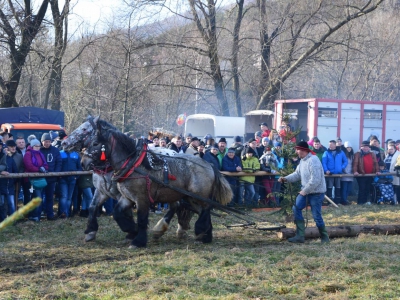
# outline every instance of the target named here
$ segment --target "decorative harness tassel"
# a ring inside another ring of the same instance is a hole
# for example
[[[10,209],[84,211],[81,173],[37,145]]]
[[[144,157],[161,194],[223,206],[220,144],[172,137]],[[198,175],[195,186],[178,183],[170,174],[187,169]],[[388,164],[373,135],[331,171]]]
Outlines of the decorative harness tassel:
[[[102,145],[101,152],[102,152],[101,155],[100,159],[101,161],[105,161],[106,160],[105,149],[105,145]]]

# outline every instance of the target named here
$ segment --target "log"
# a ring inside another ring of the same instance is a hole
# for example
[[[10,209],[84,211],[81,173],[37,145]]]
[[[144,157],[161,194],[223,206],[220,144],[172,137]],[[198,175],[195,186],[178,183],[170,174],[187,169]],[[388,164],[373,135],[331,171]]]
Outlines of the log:
[[[90,175],[94,173],[91,171],[69,171],[67,172],[58,172],[38,173],[11,173],[8,175],[0,175],[0,178],[19,178],[38,177],[57,177],[64,176],[83,175]]]
[[[349,225],[345,226],[332,226],[326,227],[326,229],[330,238],[341,237],[353,237],[357,236],[362,233],[369,234],[380,234],[389,235],[400,234],[400,225]],[[282,240],[295,236],[295,229],[291,228],[285,228],[280,230],[277,234],[278,238]],[[320,236],[319,232],[317,227],[308,227],[305,231],[305,239],[319,238]]]

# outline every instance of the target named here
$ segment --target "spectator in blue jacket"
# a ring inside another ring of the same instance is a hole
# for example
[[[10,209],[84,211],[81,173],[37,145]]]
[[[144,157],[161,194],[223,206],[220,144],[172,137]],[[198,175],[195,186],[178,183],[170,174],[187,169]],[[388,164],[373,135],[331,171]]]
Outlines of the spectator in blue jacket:
[[[66,218],[71,216],[71,207],[73,194],[78,176],[76,175],[72,175],[70,176],[62,176],[59,181],[60,190],[61,194],[60,199],[60,206],[59,210],[60,218]],[[68,152],[63,149],[60,153],[62,161],[62,165],[61,172],[82,171],[79,154],[76,152]]]
[[[210,147],[210,151],[209,151],[204,154],[203,159],[213,165],[217,170],[221,170],[220,169],[219,161],[217,156],[218,152],[218,147],[217,145],[213,145]]]
[[[339,146],[336,146],[336,141],[332,139],[329,143],[329,148],[324,153],[322,157],[322,163],[325,175],[341,174],[343,173],[348,163],[346,155]],[[332,199],[332,190],[335,186],[335,197],[334,202],[338,204],[341,203],[341,190],[340,181],[341,181],[340,177],[326,177],[327,191],[327,196]]]
[[[242,163],[240,157],[236,156],[235,154],[236,150],[237,149],[232,147],[228,149],[227,154],[223,157],[222,162],[222,171],[235,172],[241,172],[242,170]],[[238,181],[238,177],[232,176],[228,176],[224,177],[226,178],[230,185],[233,193],[233,197],[231,201],[228,205],[230,206],[239,205],[240,200],[242,197],[240,194],[240,186]]]
[[[44,133],[41,138],[42,146],[40,151],[44,156],[46,160],[48,167],[48,172],[61,172],[61,160],[60,151],[55,147],[51,145],[51,141],[52,137],[49,133]],[[53,198],[57,181],[57,177],[46,177],[47,185],[43,190],[44,197],[43,198],[43,209],[47,216],[47,220],[52,221],[58,218],[54,215],[53,208],[54,202]]]

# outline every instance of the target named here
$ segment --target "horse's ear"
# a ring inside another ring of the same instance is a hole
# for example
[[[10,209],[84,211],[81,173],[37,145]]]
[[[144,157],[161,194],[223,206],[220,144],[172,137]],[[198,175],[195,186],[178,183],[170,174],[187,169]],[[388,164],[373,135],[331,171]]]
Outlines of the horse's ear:
[[[93,120],[94,123],[97,124],[100,117],[101,116],[96,116]]]

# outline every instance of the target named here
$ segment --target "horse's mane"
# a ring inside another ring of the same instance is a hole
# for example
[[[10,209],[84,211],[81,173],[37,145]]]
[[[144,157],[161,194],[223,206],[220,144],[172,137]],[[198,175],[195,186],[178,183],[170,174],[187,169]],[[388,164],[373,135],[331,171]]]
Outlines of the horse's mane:
[[[129,137],[125,134],[121,132],[115,127],[109,123],[103,120],[98,120],[98,126],[100,126],[101,130],[100,137],[101,139],[108,140],[111,135],[115,138],[118,143],[119,146],[122,146],[122,148],[129,152],[130,152],[134,153],[136,148],[136,144],[135,140]]]

